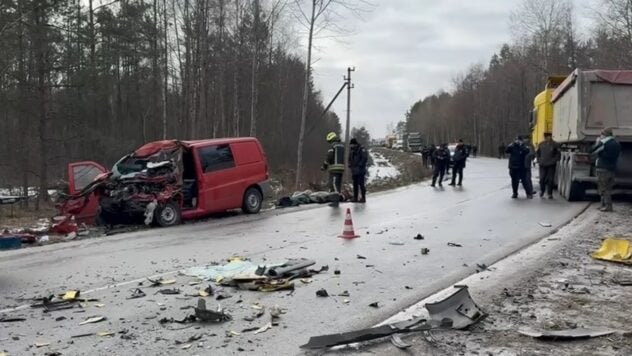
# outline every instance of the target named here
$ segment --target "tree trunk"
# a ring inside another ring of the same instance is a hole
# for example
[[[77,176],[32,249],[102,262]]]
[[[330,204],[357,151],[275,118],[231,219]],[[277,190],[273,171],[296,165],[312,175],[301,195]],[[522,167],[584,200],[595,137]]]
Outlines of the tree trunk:
[[[312,5],[310,23],[308,42],[308,50],[305,68],[305,76],[303,98],[301,112],[301,118],[297,154],[296,176],[295,181],[295,190],[298,191],[300,187],[301,173],[303,161],[302,161],[304,140],[309,94],[309,85],[311,73],[311,57],[314,26],[315,18],[316,0],[311,0]]]

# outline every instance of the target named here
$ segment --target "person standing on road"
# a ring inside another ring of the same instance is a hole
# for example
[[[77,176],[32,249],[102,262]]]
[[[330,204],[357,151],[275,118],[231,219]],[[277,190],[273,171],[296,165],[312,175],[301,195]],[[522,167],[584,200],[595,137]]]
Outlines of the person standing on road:
[[[607,128],[602,131],[601,135],[597,140],[591,152],[592,154],[597,155],[596,168],[596,172],[598,179],[598,187],[601,198],[601,211],[613,212],[612,199],[612,191],[615,181],[614,179],[621,148],[620,144],[614,139],[612,129]]]
[[[463,171],[466,164],[466,160],[468,156],[468,152],[462,140],[459,140],[458,144],[457,144],[453,158],[453,164],[452,179],[449,185],[453,186],[457,185],[461,187],[463,178]],[[456,181],[458,175],[458,184]]]
[[[438,183],[439,187],[442,187],[442,182],[444,177],[445,171],[445,166],[449,164],[450,156],[449,150],[447,149],[446,144],[436,148],[433,154],[433,174],[431,187],[435,187],[438,177]]]
[[[422,156],[423,166],[426,168],[430,167],[429,166],[429,160],[430,150],[428,146],[424,146],[422,150]]]
[[[349,166],[352,172],[353,188],[353,202],[366,203],[366,194],[365,179],[367,171],[368,153],[366,149],[357,142],[356,138],[351,138],[350,143]],[[358,201],[359,191],[362,197]]]
[[[557,163],[561,157],[560,145],[552,139],[552,134],[547,131],[544,135],[544,141],[539,144],[536,153],[536,158],[539,165],[539,174],[540,198],[544,197],[545,189],[549,199],[553,199],[553,193],[555,174]]]
[[[328,183],[330,191],[337,193],[333,202],[329,205],[336,207],[338,206],[341,198],[340,194],[342,186],[342,180],[345,168],[344,162],[345,158],[345,146],[340,140],[335,132],[331,132],[326,137],[327,141],[331,146],[328,151],[326,159],[322,167],[323,170],[327,170],[329,174],[329,181]]]
[[[520,136],[518,136],[515,141],[506,147],[505,153],[509,154],[509,161],[508,166],[511,179],[512,189],[513,193],[512,198],[515,199],[518,197],[518,188],[521,181],[528,198],[534,198],[526,182],[525,175],[525,161],[529,151],[528,147],[525,146]]]
[[[477,156],[478,149],[477,145],[473,145],[472,148],[472,154],[475,159]]]
[[[523,136],[523,143],[529,150],[525,158],[525,182],[529,191],[528,197],[532,197],[536,194],[533,187],[532,176],[532,168],[536,153],[535,148],[531,142],[530,138],[527,136]]]

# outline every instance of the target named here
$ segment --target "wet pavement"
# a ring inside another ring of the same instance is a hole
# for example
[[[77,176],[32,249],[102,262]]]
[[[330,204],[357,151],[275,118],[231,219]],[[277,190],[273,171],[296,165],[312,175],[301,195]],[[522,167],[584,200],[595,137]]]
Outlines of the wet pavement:
[[[434,292],[475,272],[477,263],[491,264],[550,233],[581,212],[588,204],[538,199],[511,199],[506,161],[480,158],[470,160],[465,171],[464,187],[434,189],[424,183],[381,194],[370,195],[366,205],[343,204],[339,209],[327,207],[266,212],[257,216],[238,216],[166,229],[159,229],[0,253],[0,317],[26,317],[26,321],[0,324],[0,348],[12,354],[40,354],[56,351],[66,354],[221,354],[294,355],[303,353],[298,346],[307,342],[310,336],[374,325]],[[281,262],[288,258],[308,258],[316,261],[316,268],[328,264],[329,271],[314,277],[309,285],[295,280],[296,290],[267,293],[223,289],[233,297],[220,301],[207,297],[208,308],[214,308],[219,304],[234,320],[219,324],[159,325],[158,320],[164,317],[182,318],[193,312],[182,307],[197,305],[197,298],[157,294],[143,282],[146,298],[126,299],[145,277],[158,275],[178,280],[165,288],[179,288],[185,293],[194,293],[201,286],[188,286],[194,278],[177,275],[184,268],[224,261],[232,255],[242,255],[259,264]],[[81,313],[74,309],[48,313],[27,307],[24,299],[60,293],[68,289],[79,289],[85,298],[98,298],[99,302],[88,302]],[[270,308],[277,305],[288,310],[279,320],[279,325],[259,334],[241,330],[264,326],[269,320],[268,314],[251,322],[242,319],[253,314],[253,302]],[[358,239],[344,240],[336,237],[341,233],[346,207],[351,208]],[[102,332],[124,332],[133,337],[103,336],[70,337],[78,334]],[[78,325],[95,314],[106,316],[107,320],[94,324]],[[314,294],[321,288],[326,289],[331,297],[321,298]],[[35,342],[51,343],[36,349]],[[412,238],[419,233],[425,237],[422,241]],[[235,331],[241,335],[226,336],[227,331]],[[350,297],[335,296],[348,290]],[[420,254],[423,247],[431,251],[426,255]],[[368,307],[378,301],[380,308]],[[449,241],[463,247],[448,246]],[[340,276],[332,273],[339,268]]]

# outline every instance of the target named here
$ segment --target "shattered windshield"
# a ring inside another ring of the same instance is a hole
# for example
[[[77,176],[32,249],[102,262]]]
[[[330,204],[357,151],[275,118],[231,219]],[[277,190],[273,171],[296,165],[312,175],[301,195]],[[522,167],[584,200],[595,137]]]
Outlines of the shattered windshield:
[[[146,169],[149,161],[148,159],[134,158],[130,156],[126,156],[114,165],[113,170],[115,176],[119,176],[126,175],[133,173],[139,173]]]

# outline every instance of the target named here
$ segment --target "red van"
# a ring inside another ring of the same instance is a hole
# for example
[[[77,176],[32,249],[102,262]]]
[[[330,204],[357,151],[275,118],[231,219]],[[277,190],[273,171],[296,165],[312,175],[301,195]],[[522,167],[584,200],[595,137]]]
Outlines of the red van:
[[[98,163],[87,161],[68,164],[69,195],[59,206],[63,215],[74,215],[77,221],[109,225],[142,221],[146,224],[154,223],[161,226],[172,226],[180,223],[182,219],[194,219],[214,213],[240,208],[246,213],[252,214],[260,212],[264,198],[270,195],[270,190],[267,158],[257,138],[228,138],[191,141],[166,140],[148,143],[118,161],[110,172]]]

